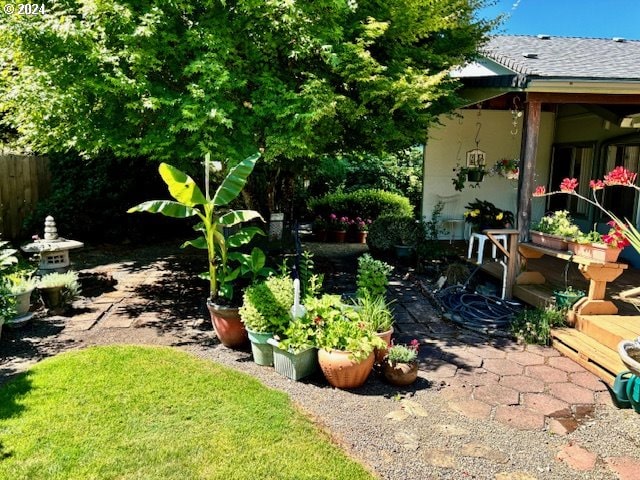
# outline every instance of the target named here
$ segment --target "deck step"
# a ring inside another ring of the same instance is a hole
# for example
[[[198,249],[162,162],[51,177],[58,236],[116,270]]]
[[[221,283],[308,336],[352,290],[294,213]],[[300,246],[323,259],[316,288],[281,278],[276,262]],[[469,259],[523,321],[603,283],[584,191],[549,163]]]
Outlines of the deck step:
[[[603,345],[587,335],[573,328],[560,328],[551,330],[552,344],[559,352],[572,359],[599,377],[609,385],[612,386],[616,375],[620,372],[626,370],[616,351]]]
[[[554,303],[553,296],[553,292],[554,288],[547,284],[538,284],[534,285],[513,285],[513,296],[518,298],[526,303],[535,307],[543,309],[549,305]]]
[[[575,324],[576,329],[594,339],[600,343],[615,351],[620,341],[625,340],[635,340],[640,334],[640,317],[636,316],[600,315],[578,315]]]

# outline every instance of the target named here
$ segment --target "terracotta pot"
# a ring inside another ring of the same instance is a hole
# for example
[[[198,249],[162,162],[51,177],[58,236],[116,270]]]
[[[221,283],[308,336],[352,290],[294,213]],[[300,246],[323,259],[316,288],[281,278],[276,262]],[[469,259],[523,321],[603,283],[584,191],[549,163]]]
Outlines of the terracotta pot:
[[[601,243],[591,243],[583,244],[575,242],[569,242],[569,249],[573,251],[575,255],[589,258],[606,263],[614,263],[617,261],[622,249],[618,248],[612,248],[605,244]]]
[[[375,356],[375,363],[382,364],[389,348],[391,347],[391,338],[394,330],[392,326],[387,332],[376,333],[377,336],[386,342],[387,348],[377,348],[374,350]]]
[[[408,386],[415,382],[417,378],[418,366],[417,362],[405,363],[397,363],[385,362],[383,368],[383,373],[387,381],[391,384],[397,386]]]
[[[226,307],[215,304],[208,300],[207,305],[216,335],[223,345],[230,348],[240,349],[246,346],[248,341],[248,335],[243,323],[238,312],[238,308],[232,307]]]
[[[357,234],[357,239],[358,243],[362,244],[366,244],[368,233],[367,231],[358,231]]]
[[[334,387],[347,389],[360,387],[365,383],[373,367],[374,361],[374,355],[373,351],[364,361],[357,362],[350,358],[350,352],[335,350],[328,351],[321,348],[318,352],[318,359],[320,367],[328,382]]]
[[[532,243],[552,249],[557,250],[564,251],[568,249],[568,244],[564,237],[543,233],[537,231],[531,230],[530,233]]]
[[[334,231],[333,234],[334,234],[334,238],[337,243],[344,243],[346,239],[346,231]]]

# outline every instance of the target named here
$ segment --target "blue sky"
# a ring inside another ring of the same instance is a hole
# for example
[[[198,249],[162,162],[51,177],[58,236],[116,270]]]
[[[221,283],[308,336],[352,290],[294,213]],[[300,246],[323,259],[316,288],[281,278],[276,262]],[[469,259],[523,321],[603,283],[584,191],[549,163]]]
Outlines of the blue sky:
[[[496,6],[487,8],[482,12],[484,17],[492,18],[502,13],[509,15],[505,22],[495,33],[532,35],[547,34],[558,36],[606,38],[618,37],[640,40],[640,0],[498,0]]]

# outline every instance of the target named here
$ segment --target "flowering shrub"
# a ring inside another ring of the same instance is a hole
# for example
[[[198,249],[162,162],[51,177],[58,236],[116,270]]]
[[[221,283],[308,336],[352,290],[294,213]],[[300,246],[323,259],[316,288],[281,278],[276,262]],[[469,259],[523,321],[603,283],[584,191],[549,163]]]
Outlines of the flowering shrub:
[[[464,213],[465,221],[483,229],[486,228],[504,228],[514,222],[513,212],[500,209],[490,202],[477,199],[473,202],[471,202],[464,208],[468,208]]]
[[[640,233],[634,224],[627,219],[622,220],[618,218],[610,211],[604,208],[598,199],[596,192],[610,186],[614,185],[627,187],[640,191],[640,187],[635,184],[637,177],[637,173],[632,172],[621,166],[620,165],[604,176],[602,180],[591,180],[589,184],[592,195],[592,200],[576,192],[578,185],[578,181],[574,178],[565,178],[561,183],[559,191],[547,192],[544,186],[537,186],[532,196],[537,197],[547,196],[561,193],[573,195],[591,204],[608,216],[612,220],[607,224],[612,227],[607,235],[603,235],[603,241],[609,245],[614,246],[625,246],[630,245],[640,254]]]

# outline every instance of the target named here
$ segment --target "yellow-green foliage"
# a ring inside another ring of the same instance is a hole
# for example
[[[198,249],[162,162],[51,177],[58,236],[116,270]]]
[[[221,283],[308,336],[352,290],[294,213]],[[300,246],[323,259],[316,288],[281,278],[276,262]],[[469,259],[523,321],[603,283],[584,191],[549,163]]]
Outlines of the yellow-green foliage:
[[[289,313],[294,301],[293,283],[292,278],[273,276],[268,278],[264,282],[251,286],[244,291],[243,304],[239,311],[242,319],[248,329],[258,332],[272,332],[278,334],[282,333],[290,321]]]

